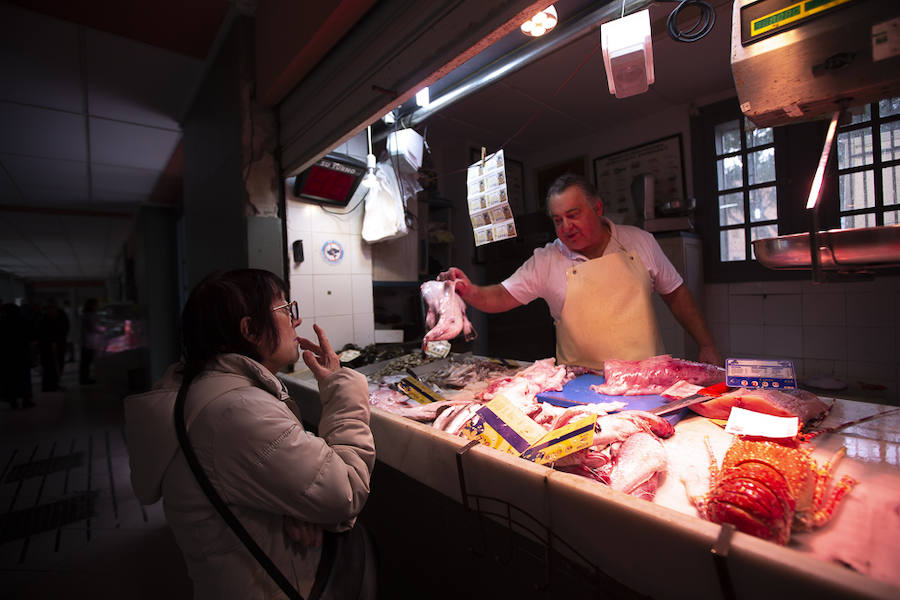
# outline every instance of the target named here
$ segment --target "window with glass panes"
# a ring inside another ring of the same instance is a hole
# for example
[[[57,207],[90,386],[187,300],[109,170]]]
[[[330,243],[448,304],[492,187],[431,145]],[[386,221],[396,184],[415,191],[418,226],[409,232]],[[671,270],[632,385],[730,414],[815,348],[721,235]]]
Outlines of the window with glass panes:
[[[851,110],[851,122],[838,128],[837,146],[841,228],[857,228],[896,224],[900,221],[900,188],[900,97],[894,97]]]
[[[774,137],[772,128],[757,128],[746,117],[720,123],[714,126],[717,179],[718,225],[720,244],[720,261],[725,262],[746,261],[754,259],[751,242],[756,239],[778,236],[777,221],[778,217],[777,204]]]

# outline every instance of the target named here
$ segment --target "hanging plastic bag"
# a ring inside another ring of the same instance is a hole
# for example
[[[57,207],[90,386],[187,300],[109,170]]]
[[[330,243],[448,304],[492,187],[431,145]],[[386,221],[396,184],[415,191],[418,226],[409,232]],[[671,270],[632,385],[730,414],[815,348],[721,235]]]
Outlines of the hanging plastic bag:
[[[408,234],[405,215],[405,201],[401,194],[395,174],[389,162],[379,163],[375,172],[376,178],[376,184],[370,188],[364,204],[365,209],[362,227],[362,239],[368,243],[373,243],[397,238]]]

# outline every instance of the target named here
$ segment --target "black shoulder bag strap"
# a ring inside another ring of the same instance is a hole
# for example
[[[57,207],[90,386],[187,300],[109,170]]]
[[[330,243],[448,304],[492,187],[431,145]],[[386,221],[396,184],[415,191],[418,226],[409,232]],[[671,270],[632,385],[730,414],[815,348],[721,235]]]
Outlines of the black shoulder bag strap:
[[[302,596],[267,555],[252,538],[237,518],[221,498],[211,483],[199,462],[187,436],[184,411],[187,390],[191,383],[189,379],[185,378],[177,394],[174,411],[174,417],[176,433],[181,447],[187,461],[197,481],[207,497],[225,521],[243,543],[248,550],[287,596],[293,600],[304,600]]]

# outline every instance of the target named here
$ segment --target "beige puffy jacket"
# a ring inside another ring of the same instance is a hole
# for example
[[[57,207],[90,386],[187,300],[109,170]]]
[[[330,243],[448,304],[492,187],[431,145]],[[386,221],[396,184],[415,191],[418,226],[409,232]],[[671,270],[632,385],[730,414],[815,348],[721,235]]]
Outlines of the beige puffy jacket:
[[[304,430],[296,414],[297,408],[275,376],[259,363],[239,354],[218,355],[195,379],[188,392],[186,408],[188,434],[197,456],[213,485],[257,543],[305,596],[309,593],[319,558],[319,549],[301,552],[283,532],[284,515],[339,531],[351,527],[368,497],[370,476],[375,460],[374,441],[370,430],[367,385],[364,376],[346,367],[330,375],[319,385],[322,408],[318,437]],[[165,514],[183,553],[199,599],[283,598],[282,592],[225,523],[200,489],[179,447],[174,428],[173,409],[180,381],[179,365],[172,365],[151,391],[125,399],[126,434],[130,460],[132,485],[138,499],[146,505],[163,499]]]

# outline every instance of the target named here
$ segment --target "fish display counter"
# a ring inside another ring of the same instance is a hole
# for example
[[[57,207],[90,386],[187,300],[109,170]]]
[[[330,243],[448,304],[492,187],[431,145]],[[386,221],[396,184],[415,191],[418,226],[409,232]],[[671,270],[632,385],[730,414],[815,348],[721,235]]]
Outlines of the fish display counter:
[[[674,420],[674,433],[662,440],[668,460],[650,500],[621,492],[588,477],[524,459],[405,416],[373,406],[370,419],[379,461],[460,504],[461,509],[497,515],[525,514],[549,534],[534,536],[535,529],[519,528],[507,519],[507,525],[521,535],[534,537],[570,561],[602,573],[638,593],[657,598],[755,598],[759,597],[900,598],[900,412],[864,420],[891,407],[848,400],[821,398],[832,407],[818,429],[824,432],[809,444],[815,464],[822,467],[844,447],[846,455],[835,463],[833,482],[858,481],[835,507],[816,489],[812,501],[822,500],[822,515],[835,513],[811,531],[787,530],[788,542],[784,546],[699,517],[698,505],[710,511],[711,453],[719,466],[735,437],[714,421],[684,409]],[[320,412],[317,387],[311,373],[279,374],[307,422],[317,423]],[[414,381],[441,367],[441,361],[405,368]],[[385,369],[382,363],[358,369],[372,379]],[[799,498],[797,510],[814,511],[809,499]],[[862,422],[829,432],[834,427],[857,421]],[[444,395],[451,403],[457,396],[446,390]],[[458,392],[470,400],[471,389]]]

